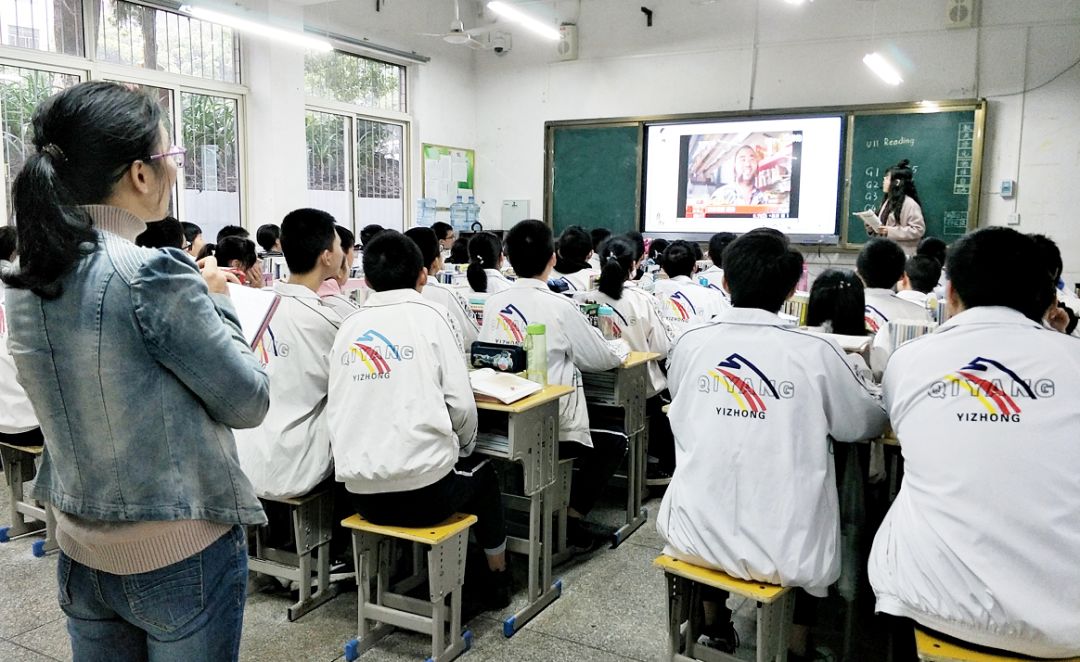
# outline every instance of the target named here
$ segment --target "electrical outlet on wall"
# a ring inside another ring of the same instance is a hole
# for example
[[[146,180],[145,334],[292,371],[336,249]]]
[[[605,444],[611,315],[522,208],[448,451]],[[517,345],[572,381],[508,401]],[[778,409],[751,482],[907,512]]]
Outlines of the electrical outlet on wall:
[[[1015,212],[1009,214],[1007,218],[1007,225],[1015,226],[1020,224],[1020,214]]]

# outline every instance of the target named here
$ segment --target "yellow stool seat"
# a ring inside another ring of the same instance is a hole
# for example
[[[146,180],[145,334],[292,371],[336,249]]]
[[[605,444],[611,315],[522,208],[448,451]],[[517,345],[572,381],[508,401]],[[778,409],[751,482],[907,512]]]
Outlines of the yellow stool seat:
[[[720,571],[702,567],[679,560],[667,555],[661,555],[654,560],[654,564],[667,572],[691,581],[753,599],[756,603],[771,604],[776,601],[791,588],[760,582],[738,579]]]
[[[24,446],[0,442],[0,446],[2,446],[13,450],[22,452],[33,455],[41,455],[43,452],[43,446]]]
[[[916,644],[919,659],[928,662],[1030,662],[1034,660],[1043,660],[1047,662],[1045,658],[1035,658],[1014,654],[1005,653],[997,654],[971,650],[959,644],[943,640],[920,629],[915,627]],[[1054,659],[1054,662],[1080,662],[1080,657]]]
[[[343,527],[377,535],[395,538],[428,545],[437,545],[459,533],[466,530],[478,521],[476,515],[457,513],[441,523],[431,527],[412,528],[408,527],[377,525],[368,521],[358,514],[356,514],[340,522]]]

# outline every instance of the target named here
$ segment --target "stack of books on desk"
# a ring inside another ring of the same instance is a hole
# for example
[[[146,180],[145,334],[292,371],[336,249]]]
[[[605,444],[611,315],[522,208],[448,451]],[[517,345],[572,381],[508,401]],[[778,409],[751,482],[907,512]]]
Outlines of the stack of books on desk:
[[[542,385],[510,373],[498,372],[490,368],[484,368],[470,372],[470,379],[476,400],[482,402],[494,402],[506,404],[510,404],[542,390]]]

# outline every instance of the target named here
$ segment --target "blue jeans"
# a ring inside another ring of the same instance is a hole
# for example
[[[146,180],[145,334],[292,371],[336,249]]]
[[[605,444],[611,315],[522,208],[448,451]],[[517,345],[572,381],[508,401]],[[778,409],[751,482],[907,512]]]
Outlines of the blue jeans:
[[[58,562],[58,600],[68,619],[68,628],[75,662],[102,662],[115,660],[164,662],[205,660],[214,662],[238,659],[247,581],[247,547],[244,527],[237,525],[200,553],[155,571],[131,575],[115,575],[90,568],[61,553]]]

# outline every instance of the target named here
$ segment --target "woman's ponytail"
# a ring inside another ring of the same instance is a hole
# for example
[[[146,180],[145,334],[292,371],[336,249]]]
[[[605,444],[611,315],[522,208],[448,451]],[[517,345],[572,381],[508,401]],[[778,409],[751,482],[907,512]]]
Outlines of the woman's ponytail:
[[[623,236],[609,238],[603,245],[601,260],[602,268],[598,284],[598,289],[607,296],[615,300],[620,300],[624,289],[625,281],[630,277],[636,256],[637,248],[633,241]]]
[[[488,278],[483,265],[482,259],[478,257],[474,257],[470,260],[466,275],[469,285],[476,292],[487,293]]]
[[[498,236],[490,232],[481,232],[472,236],[469,241],[468,248],[470,260],[466,275],[471,288],[476,292],[487,292],[488,280],[485,268],[497,268],[502,251],[502,243]]]

